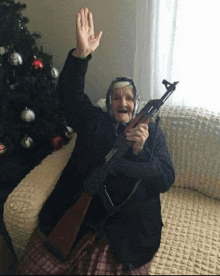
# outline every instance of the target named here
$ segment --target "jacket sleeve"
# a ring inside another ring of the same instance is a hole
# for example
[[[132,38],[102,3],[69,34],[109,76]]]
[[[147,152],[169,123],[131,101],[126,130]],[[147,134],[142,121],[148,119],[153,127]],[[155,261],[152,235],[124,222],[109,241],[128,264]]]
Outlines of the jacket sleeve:
[[[71,126],[76,132],[80,132],[82,130],[88,125],[91,120],[93,112],[94,107],[88,96],[84,92],[85,77],[90,59],[91,59],[91,54],[85,59],[77,58],[73,56],[74,49],[69,52],[67,59],[65,63],[62,71],[60,75],[57,88],[65,117],[69,126]]]
[[[155,193],[161,193],[167,191],[174,182],[175,178],[175,174],[173,166],[168,150],[165,138],[161,130],[158,128],[155,142],[151,141],[147,141],[144,148],[139,156],[134,156],[128,155],[123,158],[116,158],[113,162],[113,167],[119,174],[123,174],[127,176],[139,179],[143,179],[142,183],[145,187],[146,190]],[[151,140],[154,140],[155,137],[151,137]]]

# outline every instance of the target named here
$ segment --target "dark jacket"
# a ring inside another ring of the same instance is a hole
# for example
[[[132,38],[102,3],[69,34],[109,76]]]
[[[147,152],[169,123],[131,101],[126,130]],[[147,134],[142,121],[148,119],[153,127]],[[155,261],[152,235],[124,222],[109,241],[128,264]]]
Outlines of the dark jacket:
[[[139,155],[134,155],[130,148],[124,156],[126,163],[120,162],[116,165],[117,174],[109,175],[105,182],[108,191],[114,204],[119,205],[128,197],[138,179],[143,179],[134,195],[121,209],[106,221],[104,229],[104,233],[107,237],[110,243],[110,247],[115,258],[119,262],[123,263],[126,267],[131,269],[143,265],[152,259],[154,254],[158,249],[160,244],[162,224],[160,200],[159,194],[168,190],[174,181],[174,169],[168,151],[165,139],[160,129],[156,129],[155,123],[149,123],[149,137],[146,142],[142,151]],[[58,88],[65,112],[65,116],[68,124],[77,132],[78,136],[75,149],[55,189],[41,211],[40,218],[40,228],[46,235],[50,232],[58,220],[69,207],[75,202],[83,188],[83,182],[93,170],[105,162],[105,157],[112,147],[116,139],[115,129],[113,125],[114,121],[109,114],[94,106],[86,94],[84,94],[84,82],[90,56],[85,60],[73,57],[71,50],[60,76]],[[98,195],[95,195],[85,219],[84,226],[94,226],[102,219],[106,216],[106,211],[102,204]]]

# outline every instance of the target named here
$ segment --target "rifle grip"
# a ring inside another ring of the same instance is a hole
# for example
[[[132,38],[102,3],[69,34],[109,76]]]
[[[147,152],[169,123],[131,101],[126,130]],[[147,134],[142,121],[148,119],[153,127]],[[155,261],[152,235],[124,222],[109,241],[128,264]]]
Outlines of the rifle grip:
[[[151,120],[152,119],[148,117],[144,117],[143,114],[140,113],[138,116],[133,119],[125,129],[125,133],[129,131],[131,129],[135,127],[140,123],[146,123],[148,125]]]

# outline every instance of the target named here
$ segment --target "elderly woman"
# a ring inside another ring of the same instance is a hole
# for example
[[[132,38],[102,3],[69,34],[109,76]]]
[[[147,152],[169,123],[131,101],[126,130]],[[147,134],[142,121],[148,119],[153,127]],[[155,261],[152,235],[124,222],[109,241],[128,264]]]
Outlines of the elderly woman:
[[[111,172],[103,183],[112,202],[115,206],[119,206],[124,202],[126,203],[109,217],[108,212],[103,205],[101,193],[94,193],[93,198],[77,239],[77,246],[73,249],[78,256],[71,273],[72,275],[101,274],[115,275],[120,274],[140,274],[147,275],[150,263],[160,244],[162,224],[160,200],[160,193],[168,190],[173,183],[175,176],[173,166],[168,151],[165,139],[160,129],[156,127],[154,123],[150,121],[149,125],[142,123],[126,133],[127,140],[133,143],[132,147],[128,150],[122,158],[117,158],[113,164]],[[69,54],[60,77],[58,87],[68,124],[77,132],[78,136],[75,149],[56,187],[42,209],[40,216],[40,229],[45,235],[49,234],[58,221],[69,207],[73,205],[84,188],[83,183],[94,170],[105,162],[105,157],[111,149],[117,137],[136,114],[139,102],[139,96],[133,81],[129,77],[116,78],[111,84],[107,92],[106,102],[108,111],[106,112],[92,105],[91,101],[84,92],[85,77],[91,54],[98,46],[103,32],[98,32],[95,36],[92,14],[86,7],[77,14],[77,45],[75,50],[71,50]],[[125,202],[132,192],[137,181],[140,185],[132,195],[129,201]],[[103,222],[101,232],[99,225]]]

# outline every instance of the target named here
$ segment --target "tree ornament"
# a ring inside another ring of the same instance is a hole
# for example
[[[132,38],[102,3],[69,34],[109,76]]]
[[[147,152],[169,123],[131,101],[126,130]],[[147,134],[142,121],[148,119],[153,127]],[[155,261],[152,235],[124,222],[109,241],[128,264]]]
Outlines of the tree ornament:
[[[20,116],[21,120],[22,120],[29,123],[30,122],[31,122],[35,120],[35,115],[34,111],[26,107],[25,110],[22,111]]]
[[[71,137],[73,133],[73,129],[71,127],[67,126],[66,125],[66,129],[67,129],[65,133],[65,134],[67,138],[71,138]]]
[[[53,79],[57,79],[59,76],[59,72],[57,68],[53,67],[52,66],[51,72],[51,76]]]
[[[32,146],[33,142],[32,138],[25,136],[25,138],[21,141],[21,145],[26,148],[30,148]]]
[[[0,155],[5,153],[6,149],[6,146],[0,142]]]
[[[18,85],[18,83],[16,83],[9,85],[9,86],[11,90],[15,90]]]
[[[24,27],[21,21],[22,20],[17,21],[19,22],[19,27],[22,31],[24,28]]]
[[[4,46],[1,46],[0,49],[0,55],[4,55],[6,52],[6,50]]]
[[[9,63],[14,66],[17,66],[22,65],[23,61],[22,57],[19,53],[15,52],[11,54],[9,58]]]
[[[43,62],[39,57],[38,59],[35,55],[32,62],[32,68],[35,70],[39,71],[43,70],[44,66]]]
[[[55,150],[60,150],[58,149],[62,148],[64,139],[62,136],[58,135],[59,136],[56,136],[51,139],[51,143],[53,147]]]

